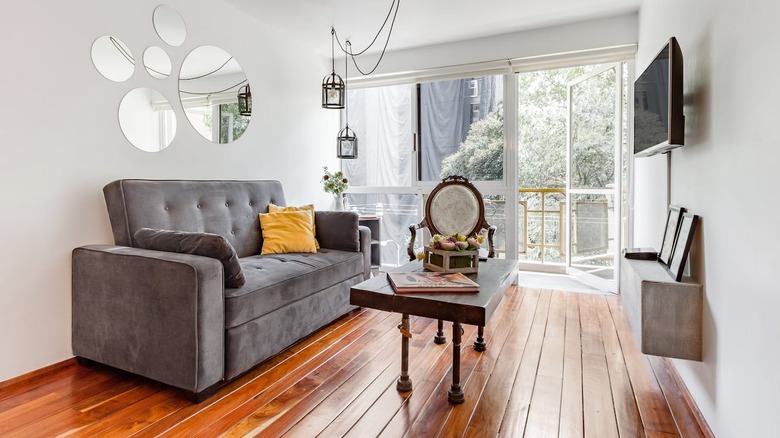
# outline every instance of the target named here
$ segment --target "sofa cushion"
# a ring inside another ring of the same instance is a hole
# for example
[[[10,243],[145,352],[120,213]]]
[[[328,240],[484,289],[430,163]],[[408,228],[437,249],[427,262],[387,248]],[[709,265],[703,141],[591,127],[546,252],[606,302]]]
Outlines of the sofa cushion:
[[[359,224],[359,217],[356,212],[348,211],[315,211],[315,221],[316,229],[319,230],[317,238],[321,247],[346,251],[360,251],[360,239],[358,230]],[[379,236],[374,236],[375,239],[379,239]]]
[[[216,234],[142,228],[135,232],[133,237],[138,248],[179,253],[198,255],[218,259],[223,265],[225,287],[232,288],[239,288],[245,284],[244,274],[235,250],[231,244],[224,238]]]
[[[240,259],[246,278],[246,284],[241,288],[225,290],[225,318],[226,328],[238,326],[353,277],[363,273],[363,254],[359,253],[326,249],[322,249],[318,252],[310,254],[281,254],[252,256]]]
[[[273,213],[263,213],[259,214],[263,237],[263,243],[261,255],[290,253],[316,253],[317,249],[314,236],[312,214],[307,211],[288,211]]]
[[[315,235],[315,245],[316,249],[321,248],[316,238],[316,234],[315,217],[314,219],[315,212],[313,204],[309,204],[298,207],[299,206],[291,206],[283,207],[270,203],[268,206],[268,213],[284,212],[289,211],[309,211],[311,214],[313,226],[313,231]]]

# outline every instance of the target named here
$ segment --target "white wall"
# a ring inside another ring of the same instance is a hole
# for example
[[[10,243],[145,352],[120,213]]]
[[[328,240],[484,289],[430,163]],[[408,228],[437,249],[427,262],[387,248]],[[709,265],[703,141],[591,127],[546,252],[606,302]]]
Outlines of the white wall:
[[[294,45],[289,38],[266,29],[262,23],[220,2],[201,0],[176,0],[167,2],[178,8],[187,24],[188,36],[183,46],[175,48],[163,44],[154,33],[151,17],[157,0],[109,1],[72,0],[74,1],[10,2],[0,15],[0,53],[4,56],[0,73],[4,105],[0,106],[0,244],[0,381],[71,357],[71,289],[70,256],[72,248],[89,243],[113,243],[102,193],[102,186],[117,178],[187,178],[280,179],[290,204],[314,202],[325,209],[332,201],[319,184],[322,165],[336,166],[334,138],[337,132],[337,113],[320,108],[319,83],[328,70],[322,59],[307,48]],[[175,75],[162,81],[151,78],[141,66],[127,82],[119,84],[104,79],[90,63],[90,46],[97,37],[112,33],[128,45],[138,60],[148,45],[162,46],[172,58],[175,73],[188,52],[204,43],[219,46],[237,58],[253,85],[255,114],[247,133],[237,142],[230,145],[213,145],[198,135],[185,119],[178,98]],[[141,152],[124,139],[117,121],[118,104],[126,92],[141,85],[156,88],[174,104],[178,119],[178,130],[172,145],[160,153]]]
[[[780,339],[780,284],[775,273],[780,236],[777,226],[778,213],[777,192],[780,186],[776,172],[780,158],[777,103],[780,99],[777,74],[780,69],[780,40],[777,36],[777,18],[780,14],[778,2],[739,2],[723,0],[655,0],[644,2],[640,13],[638,72],[642,71],[671,35],[677,37],[684,57],[686,93],[693,99],[694,106],[686,107],[687,123],[686,146],[672,151],[670,180],[671,202],[685,207],[702,218],[691,260],[693,276],[705,285],[704,328],[704,357],[702,362],[675,360],[675,364],[716,436],[723,437],[761,437],[776,436],[777,397],[780,392],[780,350],[777,346]],[[663,227],[657,223],[653,226],[636,226],[637,241],[660,243]],[[636,185],[647,184],[662,188],[666,170],[663,166],[655,168],[655,179],[648,175]],[[662,207],[651,213],[661,218],[666,214]]]
[[[628,44],[635,44],[637,40],[637,14],[631,13],[611,17],[549,27],[502,35],[403,50],[387,53],[375,74],[399,72],[472,63],[560,53]],[[374,66],[375,60],[366,56],[360,58],[359,63],[364,71]],[[350,67],[350,77],[354,76],[354,67]]]

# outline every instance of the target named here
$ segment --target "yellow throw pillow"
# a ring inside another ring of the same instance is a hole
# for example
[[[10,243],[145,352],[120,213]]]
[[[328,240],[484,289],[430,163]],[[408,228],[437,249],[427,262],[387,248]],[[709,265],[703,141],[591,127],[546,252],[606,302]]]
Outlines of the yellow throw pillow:
[[[316,237],[316,231],[314,205],[310,204],[298,207],[292,206],[285,207],[281,207],[271,203],[269,203],[268,208],[268,213],[272,213],[290,211],[310,211],[312,218],[312,229],[314,233],[315,237],[315,245],[318,250],[320,247]]]
[[[317,249],[315,244],[312,215],[307,211],[289,211],[263,214],[259,215],[263,238],[262,255],[271,254],[296,253],[316,253]]]

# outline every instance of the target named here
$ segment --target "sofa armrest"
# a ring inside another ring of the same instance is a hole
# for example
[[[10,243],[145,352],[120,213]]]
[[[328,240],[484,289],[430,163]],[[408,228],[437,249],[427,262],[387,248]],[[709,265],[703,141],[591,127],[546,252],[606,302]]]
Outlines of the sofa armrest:
[[[75,355],[141,375],[177,387],[197,393],[212,386],[224,378],[224,303],[223,268],[219,260],[202,256],[107,245],[92,245],[74,249],[72,256],[72,297],[73,303],[72,344]]]

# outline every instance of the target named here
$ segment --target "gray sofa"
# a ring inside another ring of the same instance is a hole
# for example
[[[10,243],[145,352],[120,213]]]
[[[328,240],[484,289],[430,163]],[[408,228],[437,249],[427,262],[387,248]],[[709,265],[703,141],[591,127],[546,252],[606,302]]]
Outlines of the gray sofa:
[[[72,341],[74,356],[115,367],[189,391],[196,401],[212,395],[219,385],[238,376],[354,308],[349,303],[349,288],[370,276],[370,229],[359,226],[355,212],[315,212],[315,227],[320,249],[317,253],[260,255],[263,240],[257,213],[266,213],[268,204],[287,205],[279,181],[217,181],[119,180],[106,185],[104,192],[116,245],[90,245],[74,249],[72,257],[72,286],[73,308]],[[137,248],[137,231],[146,228],[201,233],[222,236],[235,250],[246,283],[240,288],[226,288],[222,260],[201,255]]]

